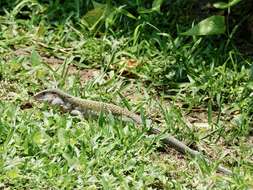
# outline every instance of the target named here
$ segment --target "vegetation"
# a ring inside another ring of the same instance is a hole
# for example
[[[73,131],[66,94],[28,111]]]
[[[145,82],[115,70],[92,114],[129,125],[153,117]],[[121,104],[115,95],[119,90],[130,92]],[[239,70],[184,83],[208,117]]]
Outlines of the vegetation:
[[[5,189],[227,189],[253,189],[253,170],[252,101],[253,77],[252,62],[252,14],[249,7],[251,1],[231,1],[227,4],[210,1],[179,0],[173,1],[156,0],[152,1],[112,1],[54,0],[18,0],[0,2],[0,159],[0,188]],[[147,136],[145,128],[139,129],[132,123],[127,123],[118,118],[101,114],[97,120],[82,119],[63,112],[58,108],[36,102],[32,99],[33,94],[43,89],[56,86],[75,96],[117,104],[157,121],[156,125],[165,132],[159,136]],[[192,147],[208,155],[213,160],[210,164],[200,159],[182,155],[160,143],[160,139],[168,133],[172,134]],[[233,170],[234,175],[228,176],[216,173],[217,164],[221,164]],[[213,26],[203,32],[205,26]],[[208,5],[215,3],[215,8]]]

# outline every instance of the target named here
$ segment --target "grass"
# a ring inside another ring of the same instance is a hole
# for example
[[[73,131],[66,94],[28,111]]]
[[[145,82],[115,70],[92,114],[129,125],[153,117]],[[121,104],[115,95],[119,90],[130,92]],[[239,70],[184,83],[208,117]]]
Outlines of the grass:
[[[224,53],[221,48],[217,47],[212,38],[187,39],[180,37],[172,37],[168,34],[153,34],[150,41],[139,35],[138,40],[135,35],[116,37],[109,34],[99,38],[93,37],[83,28],[69,20],[64,24],[59,23],[51,24],[31,13],[30,19],[18,19],[17,7],[13,11],[0,16],[1,27],[0,32],[0,114],[0,187],[4,189],[145,189],[249,189],[253,187],[253,148],[251,110],[251,83],[252,78],[250,68],[252,60],[239,53],[234,47]],[[145,129],[139,129],[132,123],[127,123],[110,115],[101,115],[96,119],[83,119],[61,112],[59,108],[33,101],[32,95],[40,90],[56,86],[78,97],[114,103],[130,109],[135,112],[144,114],[158,121],[157,126],[164,130],[164,134],[170,133],[194,148],[204,152],[210,156],[212,162],[208,164],[200,159],[183,156],[170,148],[164,147],[159,140],[164,136],[147,136]],[[233,170],[234,175],[227,176],[216,173],[216,168],[219,163]],[[44,7],[38,7],[33,10],[40,12]]]

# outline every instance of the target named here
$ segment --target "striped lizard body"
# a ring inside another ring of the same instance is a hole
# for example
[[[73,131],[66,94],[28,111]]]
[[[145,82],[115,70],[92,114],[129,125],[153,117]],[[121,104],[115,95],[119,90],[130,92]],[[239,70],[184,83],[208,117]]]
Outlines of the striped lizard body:
[[[118,115],[130,118],[140,126],[143,122],[141,116],[138,115],[126,109],[119,106],[113,104],[96,101],[83,99],[70,95],[58,89],[48,89],[40,92],[34,95],[34,98],[39,101],[46,101],[54,105],[60,105],[63,109],[67,110],[76,115],[89,113],[97,115],[101,112],[111,113],[115,115]],[[190,148],[182,142],[170,135],[166,135],[168,136],[161,140],[163,143],[172,147],[178,151],[184,154],[188,154],[194,157],[203,155],[201,153]],[[232,174],[231,171],[221,166],[217,166],[217,170],[225,174]],[[154,134],[160,134],[161,132],[160,130],[151,127],[149,133]]]

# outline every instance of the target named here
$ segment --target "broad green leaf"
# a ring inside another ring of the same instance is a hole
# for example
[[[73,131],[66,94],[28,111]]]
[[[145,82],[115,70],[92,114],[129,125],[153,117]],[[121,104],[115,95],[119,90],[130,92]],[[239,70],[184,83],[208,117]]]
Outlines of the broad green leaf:
[[[109,17],[115,12],[115,8],[111,6],[111,2],[109,1],[105,4],[98,3],[94,1],[93,0],[94,9],[86,13],[84,17],[83,16],[84,23],[89,30],[93,31],[97,29],[103,24],[104,24],[107,19],[111,20],[113,19]]]
[[[36,50],[33,50],[31,54],[31,61],[32,65],[37,65],[41,63],[41,58],[39,54],[38,54]]]
[[[36,144],[40,144],[44,142],[43,141],[42,138],[43,140],[41,132],[37,131],[39,132],[36,132],[33,136],[33,140]]]
[[[34,133],[32,139],[33,137],[33,142],[39,145],[44,143],[49,140],[48,136],[42,131],[38,131]]]
[[[164,0],[154,0],[152,6],[152,10],[154,10],[160,12],[160,8],[163,1]]]
[[[203,20],[196,25],[194,27],[183,33],[180,34],[182,35],[194,36],[207,35],[212,35],[223,34],[225,31],[225,21],[224,16],[212,16],[205,19]]]
[[[104,4],[94,3],[94,9],[91,10],[86,13],[83,18],[86,22],[90,28],[95,28],[98,23],[99,23],[103,16],[106,9],[106,4]]]
[[[217,2],[213,4],[213,7],[220,9],[226,9],[230,7],[235,5],[241,1],[242,0],[232,0],[228,3],[222,2]]]

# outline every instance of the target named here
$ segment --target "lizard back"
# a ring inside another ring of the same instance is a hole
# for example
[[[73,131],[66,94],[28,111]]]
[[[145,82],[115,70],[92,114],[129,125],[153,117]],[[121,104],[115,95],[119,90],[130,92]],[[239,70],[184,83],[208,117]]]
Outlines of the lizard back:
[[[82,110],[90,110],[94,111],[98,113],[102,111],[118,115],[125,116],[132,119],[133,120],[137,123],[140,124],[142,123],[142,120],[140,116],[132,112],[127,109],[113,104],[107,103],[91,100],[82,99],[77,97],[72,96],[58,89],[51,89],[50,91],[56,93],[54,94],[58,94],[65,102],[69,103],[75,107],[77,107]]]

